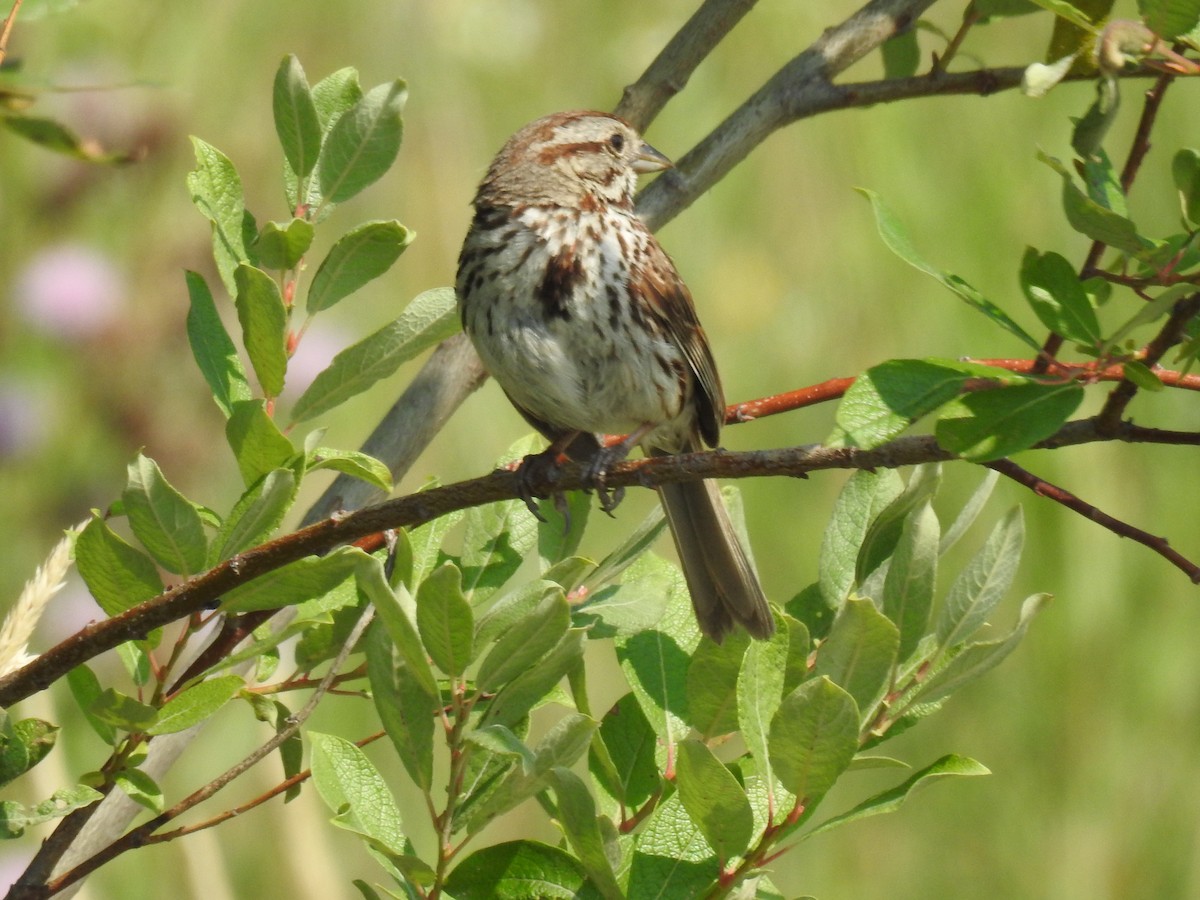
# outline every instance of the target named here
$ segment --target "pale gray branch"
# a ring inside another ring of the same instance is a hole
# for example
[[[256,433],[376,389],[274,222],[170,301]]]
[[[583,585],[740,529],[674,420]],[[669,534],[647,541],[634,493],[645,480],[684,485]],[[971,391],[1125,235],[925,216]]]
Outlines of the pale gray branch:
[[[848,19],[824,32],[816,42],[790,61],[707,136],[639,196],[637,208],[640,216],[656,231],[713,186],[772,133],[799,118],[836,107],[845,94],[833,84],[832,78],[897,34],[909,28],[935,0],[873,0]]]
[[[754,6],[758,0],[706,0],[668,43],[634,84],[625,87],[621,101],[613,112],[629,121],[638,131],[644,131],[670,99],[684,88],[695,69]]]

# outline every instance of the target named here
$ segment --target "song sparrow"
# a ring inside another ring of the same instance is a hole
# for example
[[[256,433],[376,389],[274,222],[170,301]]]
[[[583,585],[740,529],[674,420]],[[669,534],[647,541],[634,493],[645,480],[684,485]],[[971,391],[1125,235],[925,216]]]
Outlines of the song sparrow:
[[[671,163],[619,117],[597,112],[563,112],[534,121],[513,135],[494,159],[476,195],[474,218],[460,254],[456,284],[462,321],[486,367],[524,417],[552,442],[546,460],[564,453],[575,459],[590,460],[598,474],[637,443],[650,455],[686,452],[717,443],[724,412],[723,394],[712,356],[688,291],[669,257],[633,210],[636,175],[669,167]],[[658,487],[702,631],[719,642],[738,622],[757,638],[769,638],[776,626],[761,587],[732,527],[715,482],[690,482]],[[602,434],[628,434],[623,443],[602,451]]]

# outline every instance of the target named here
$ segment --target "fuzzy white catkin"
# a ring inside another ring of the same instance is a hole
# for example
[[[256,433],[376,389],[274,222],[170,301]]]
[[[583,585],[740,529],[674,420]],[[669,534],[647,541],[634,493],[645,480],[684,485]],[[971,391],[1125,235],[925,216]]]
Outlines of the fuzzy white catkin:
[[[32,658],[26,652],[28,643],[39,620],[50,600],[65,585],[65,577],[71,565],[73,544],[75,536],[85,523],[68,532],[53,549],[46,560],[26,583],[18,599],[9,612],[0,628],[0,678],[23,666]]]

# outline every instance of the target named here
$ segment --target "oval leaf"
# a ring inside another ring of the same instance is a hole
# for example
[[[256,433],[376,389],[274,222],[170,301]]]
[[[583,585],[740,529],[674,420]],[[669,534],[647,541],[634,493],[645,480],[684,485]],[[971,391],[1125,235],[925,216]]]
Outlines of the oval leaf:
[[[312,314],[328,308],[387,271],[411,242],[415,235],[396,220],[369,222],[359,226],[341,237],[332,247],[315,274],[307,295],[307,313]]]
[[[783,700],[772,722],[769,739],[771,760],[778,778],[785,788],[803,800],[810,801],[823,795],[850,764],[857,749],[859,713],[851,696],[826,677],[810,679]]]

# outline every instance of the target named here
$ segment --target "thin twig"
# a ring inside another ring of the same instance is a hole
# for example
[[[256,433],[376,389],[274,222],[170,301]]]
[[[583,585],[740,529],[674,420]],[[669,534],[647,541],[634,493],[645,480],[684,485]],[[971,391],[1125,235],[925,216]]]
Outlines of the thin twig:
[[[24,0],[14,0],[12,7],[2,26],[0,26],[0,64],[3,64],[6,57],[8,42],[16,20],[17,14]]]
[[[1003,459],[984,464],[990,468],[1023,485],[1038,495],[1048,498],[1094,522],[1121,537],[1127,537],[1149,548],[1184,572],[1193,583],[1200,584],[1200,566],[1187,559],[1171,547],[1166,538],[1156,536],[1112,516],[1068,491],[1033,474],[1007,459]]]
[[[1200,293],[1195,293],[1179,300],[1160,330],[1145,347],[1140,360],[1147,366],[1155,366],[1169,349],[1179,343],[1183,339],[1185,326],[1200,312]],[[1097,417],[1098,426],[1102,429],[1116,428],[1128,405],[1137,392],[1138,386],[1130,380],[1122,380],[1112,391]]]
[[[1121,174],[1120,181],[1123,193],[1129,193],[1142,163],[1151,146],[1150,136],[1167,89],[1176,78],[1172,72],[1162,72],[1154,84],[1146,93],[1142,111],[1126,162]]]
[[[237,807],[226,810],[219,814],[203,821],[166,832],[149,835],[143,839],[142,844],[147,845],[166,842],[216,826],[232,818],[240,816],[250,811],[307,780],[312,774],[311,769],[305,769],[285,779],[259,796]],[[357,747],[362,748],[387,735],[382,731],[354,742]]]
[[[208,799],[267,756],[296,734],[334,682],[341,666],[356,644],[372,618],[372,610],[366,609],[345,641],[326,674],[305,705],[289,719],[286,726],[244,759],[201,788],[167,810],[128,832],[90,858],[31,893],[10,893],[8,900],[30,900],[52,896],[128,850],[141,846],[147,838],[167,823]]]

